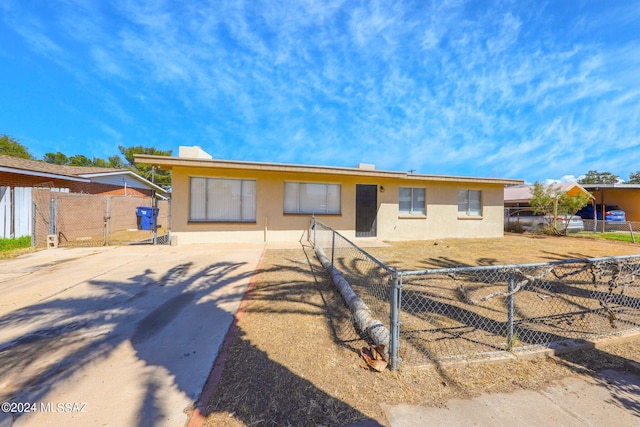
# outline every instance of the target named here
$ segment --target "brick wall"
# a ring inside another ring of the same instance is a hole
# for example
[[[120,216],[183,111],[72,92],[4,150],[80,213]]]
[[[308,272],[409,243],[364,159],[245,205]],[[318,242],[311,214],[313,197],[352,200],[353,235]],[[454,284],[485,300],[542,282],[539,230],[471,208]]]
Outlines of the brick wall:
[[[42,187],[69,188],[70,181],[65,180],[54,179],[22,175],[4,172],[0,172],[0,186],[19,187]]]
[[[47,235],[49,234],[50,226],[50,207],[51,191],[47,188],[32,188],[32,199],[35,204],[35,247],[47,247]]]
[[[72,193],[96,194],[133,197],[143,197],[152,195],[152,191],[148,190],[138,189],[130,187],[126,187],[95,183],[79,183],[71,183],[68,187]]]

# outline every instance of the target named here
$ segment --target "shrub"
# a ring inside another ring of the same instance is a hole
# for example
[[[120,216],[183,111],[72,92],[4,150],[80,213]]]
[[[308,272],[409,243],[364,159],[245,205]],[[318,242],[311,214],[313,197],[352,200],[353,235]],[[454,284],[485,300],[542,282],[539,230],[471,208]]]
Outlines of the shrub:
[[[24,236],[17,238],[0,238],[0,252],[12,251],[13,250],[31,247],[31,236]]]

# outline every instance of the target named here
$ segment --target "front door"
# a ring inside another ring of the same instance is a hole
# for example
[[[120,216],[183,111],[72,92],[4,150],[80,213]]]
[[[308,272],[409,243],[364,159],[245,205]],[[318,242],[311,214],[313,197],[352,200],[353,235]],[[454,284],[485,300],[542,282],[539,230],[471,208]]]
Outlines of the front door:
[[[356,184],[356,237],[376,237],[377,200],[377,185],[366,185]]]

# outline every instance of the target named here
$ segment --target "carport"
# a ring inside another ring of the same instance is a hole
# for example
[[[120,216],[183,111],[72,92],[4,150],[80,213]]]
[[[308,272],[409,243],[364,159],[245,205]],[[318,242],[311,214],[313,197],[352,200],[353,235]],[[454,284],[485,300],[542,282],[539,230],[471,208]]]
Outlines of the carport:
[[[606,205],[615,205],[625,212],[627,221],[640,222],[640,184],[583,184],[583,187],[592,193],[595,199],[595,204],[601,204],[603,209],[603,214],[602,218],[604,218],[604,210]]]

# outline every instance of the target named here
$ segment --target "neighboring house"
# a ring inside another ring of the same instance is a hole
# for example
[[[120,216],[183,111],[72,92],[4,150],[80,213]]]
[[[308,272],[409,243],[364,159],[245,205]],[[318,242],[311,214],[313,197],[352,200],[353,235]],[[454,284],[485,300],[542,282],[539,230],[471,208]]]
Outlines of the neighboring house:
[[[298,241],[308,228],[310,214],[349,237],[376,237],[382,240],[410,240],[473,237],[503,237],[503,198],[505,185],[522,184],[520,180],[427,175],[377,170],[372,165],[364,164],[354,168],[220,160],[212,158],[198,147],[180,147],[179,157],[136,155],[136,161],[172,171],[172,233],[179,243]]]
[[[49,192],[52,191],[56,194],[76,193],[87,195],[114,196],[127,196],[127,198],[139,198],[153,196],[166,199],[167,191],[127,169],[100,168],[56,165],[40,161],[29,160],[4,155],[0,155],[0,237],[19,237],[34,234],[34,217],[33,204],[37,198],[40,202],[40,214],[37,219],[42,223],[44,214],[49,215]],[[97,208],[83,205],[79,203],[74,209],[75,215],[81,218],[87,218],[89,210],[97,210]],[[39,244],[43,242],[47,232],[39,232],[37,237]],[[100,224],[104,222],[102,209],[99,210]],[[47,228],[49,226],[38,224],[35,229]],[[131,200],[135,208],[136,201]]]
[[[0,187],[38,187],[55,188],[74,193],[135,196],[150,196],[155,192],[159,196],[163,197],[167,195],[167,191],[127,169],[89,167],[58,165],[39,161],[23,159],[4,155],[0,155]]]
[[[616,206],[625,212],[627,221],[640,222],[640,184],[581,184],[584,188],[592,193],[595,199],[595,203],[602,206]]]
[[[505,208],[524,208],[529,207],[534,187],[533,185],[517,185],[513,186],[505,187],[504,192],[504,204]],[[589,196],[591,201],[593,201],[593,195],[582,186],[574,181],[569,183],[552,184],[552,187],[559,189],[570,196],[574,196],[582,194]]]

